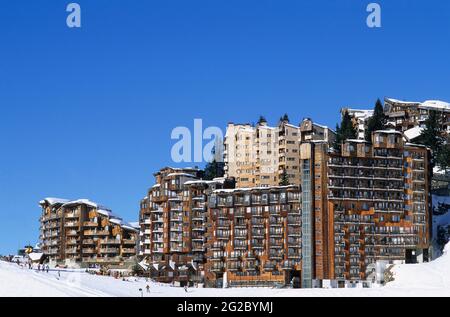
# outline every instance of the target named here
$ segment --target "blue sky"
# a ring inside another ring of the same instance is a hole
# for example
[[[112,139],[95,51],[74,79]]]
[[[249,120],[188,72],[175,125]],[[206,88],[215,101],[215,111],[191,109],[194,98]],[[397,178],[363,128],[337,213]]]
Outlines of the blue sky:
[[[295,124],[305,116],[334,127],[338,119],[338,111],[342,106],[372,107],[376,99],[387,96],[414,100],[441,99],[449,101],[450,2],[445,0],[409,1],[378,1],[382,6],[382,29],[370,29],[365,25],[367,0],[312,1],[284,0],[198,0],[122,1],[112,0],[78,1],[82,9],[82,29],[70,29],[65,25],[67,1],[57,0],[23,1],[1,1],[0,8],[0,215],[0,253],[11,253],[24,244],[37,242],[40,210],[37,202],[44,197],[88,198],[105,204],[129,221],[137,220],[140,200],[153,183],[152,173],[162,166],[171,165],[170,150],[174,142],[169,137],[175,126],[192,126],[194,118],[202,118],[205,125],[224,127],[228,121],[253,122],[262,114],[273,124],[286,111]]]

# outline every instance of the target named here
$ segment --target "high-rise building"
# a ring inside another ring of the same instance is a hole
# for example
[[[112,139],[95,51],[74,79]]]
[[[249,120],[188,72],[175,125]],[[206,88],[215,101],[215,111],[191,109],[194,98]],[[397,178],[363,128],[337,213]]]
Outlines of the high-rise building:
[[[282,186],[280,187],[271,187],[244,189],[222,189],[216,190],[210,195],[208,203],[209,207],[206,237],[206,281],[208,286],[221,287],[225,282],[227,286],[279,286],[289,285],[300,286],[301,266],[301,224],[300,191],[298,186]]]
[[[302,144],[301,153],[302,179],[302,248],[303,252],[302,265],[302,284],[305,288],[314,286],[314,281],[335,280],[342,282],[349,281],[373,280],[375,276],[376,263],[382,261],[386,263],[428,261],[431,238],[431,212],[430,177],[430,151],[425,147],[404,142],[402,133],[393,130],[373,132],[371,144],[362,140],[348,140],[343,144],[341,153],[333,152],[325,142],[306,143]]]
[[[76,266],[87,266],[91,264],[97,264],[106,265],[110,264],[121,265],[136,256],[137,239],[139,230],[134,226],[125,222],[106,208],[86,199],[72,201],[64,199],[46,198],[39,203],[42,208],[42,215],[40,219],[41,227],[41,249],[52,265],[61,264]]]
[[[205,233],[206,228],[207,194],[213,190],[223,187],[226,182],[224,179],[220,179],[209,181],[200,180],[202,172],[196,168],[173,168],[167,167],[154,174],[156,183],[153,187],[149,189],[148,194],[141,202],[140,219],[141,232],[140,245],[140,255],[149,267],[151,277],[161,282],[178,282],[184,284],[191,282],[200,282],[204,279]]]
[[[277,186],[283,183],[295,185],[299,185],[300,179],[300,170],[299,151],[301,142],[324,140],[332,144],[335,138],[335,133],[327,127],[316,124],[309,119],[305,119],[299,126],[291,125],[288,120],[283,119],[276,128],[268,126],[266,121],[262,120],[255,126],[248,124],[228,124],[224,145],[225,177],[234,177],[238,188],[264,187]]]

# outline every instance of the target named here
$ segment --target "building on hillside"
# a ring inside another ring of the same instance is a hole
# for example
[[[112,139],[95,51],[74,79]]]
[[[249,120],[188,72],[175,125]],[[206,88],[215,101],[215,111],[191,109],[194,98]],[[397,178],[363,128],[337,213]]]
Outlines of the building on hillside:
[[[108,209],[86,199],[72,201],[64,199],[47,198],[39,202],[43,212],[40,219],[41,227],[41,249],[52,265],[58,264],[76,266],[87,266],[92,264],[111,265],[122,265],[136,256],[138,229],[125,222],[119,217],[115,215]]]
[[[432,198],[430,192],[430,151],[425,147],[405,142],[401,133],[393,130],[373,132],[372,144],[359,140],[348,140],[343,144],[341,153],[332,152],[326,142],[304,143],[301,150],[302,188],[302,287],[320,286],[320,281],[333,280],[343,282],[373,280],[377,262],[382,261],[389,263],[414,263],[428,260],[431,241]]]
[[[301,224],[300,191],[299,186],[286,186],[284,187],[271,187],[240,189],[229,189],[215,190],[209,198],[209,208],[207,226],[206,280],[208,286],[219,287],[225,283],[229,287],[250,286],[281,286],[290,285],[299,286],[301,273]]]
[[[398,131],[404,132],[416,127],[422,127],[423,129],[426,120],[429,116],[430,111],[435,111],[442,116],[442,129],[448,134],[450,131],[450,104],[446,102],[434,100],[431,100],[423,102],[417,102],[403,101],[386,97],[385,102],[385,113],[388,118],[388,124],[390,128],[394,128]]]
[[[352,119],[355,128],[357,132],[357,139],[361,140],[365,140],[365,136],[367,129],[369,119],[373,116],[374,112],[373,110],[352,109],[350,108],[343,108],[341,111],[341,116],[343,117],[346,111],[348,113]]]
[[[160,282],[177,282],[183,285],[194,282],[201,283],[204,279],[205,246],[206,214],[206,208],[208,193],[216,189],[221,188],[229,183],[224,179],[218,179],[210,181],[199,180],[203,172],[195,168],[184,168],[180,169],[167,167],[154,174],[157,183],[148,191],[148,195],[141,201],[140,222],[141,229],[140,250],[140,255],[149,268],[151,277]]]
[[[299,126],[291,125],[288,120],[281,120],[276,128],[268,126],[266,121],[261,121],[255,126],[248,124],[240,124],[228,123],[224,144],[225,177],[235,177],[237,186],[241,188],[279,186],[285,176],[288,184],[298,185],[300,180],[299,163],[299,150],[301,141],[324,140],[332,144],[335,138],[335,132],[328,128],[315,123],[306,118]]]

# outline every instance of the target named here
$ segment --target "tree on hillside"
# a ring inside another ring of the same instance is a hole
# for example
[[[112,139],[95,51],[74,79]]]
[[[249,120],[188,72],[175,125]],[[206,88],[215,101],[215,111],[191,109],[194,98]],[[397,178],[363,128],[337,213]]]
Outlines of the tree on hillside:
[[[224,175],[224,163],[222,162],[217,162],[214,158],[211,162],[207,163],[206,167],[205,168],[204,179],[207,180],[213,180],[214,178],[223,177]]]
[[[222,147],[221,143],[216,143],[216,146],[213,147],[211,152],[212,156],[212,160],[206,164],[203,175],[203,179],[208,180],[212,180],[215,178],[219,177],[223,177],[225,173],[224,170],[225,165],[223,161],[223,151],[221,151]],[[217,151],[216,148],[220,148]]]
[[[444,139],[442,136],[441,119],[436,111],[430,111],[429,115],[425,123],[425,127],[418,139],[417,143],[425,145],[429,147],[433,152],[433,158],[437,158],[437,154],[444,143]]]
[[[261,115],[259,118],[258,123],[258,124],[262,125],[260,124],[267,123],[267,121],[265,117]]]
[[[387,118],[384,112],[383,106],[380,100],[381,99],[377,99],[374,109],[374,113],[370,119],[368,121],[368,125],[366,130],[365,137],[366,141],[371,142],[372,142],[372,132],[379,130],[383,130],[386,128],[387,122]]]
[[[334,144],[334,149],[339,151],[341,148],[341,144],[347,140],[348,139],[355,139],[357,136],[357,132],[354,126],[354,124],[351,117],[348,112],[349,111],[345,111],[344,115],[342,117],[341,125],[336,125],[336,138]]]
[[[441,146],[438,151],[435,159],[436,163],[440,169],[446,172],[450,167],[450,145],[446,144],[442,146]]]

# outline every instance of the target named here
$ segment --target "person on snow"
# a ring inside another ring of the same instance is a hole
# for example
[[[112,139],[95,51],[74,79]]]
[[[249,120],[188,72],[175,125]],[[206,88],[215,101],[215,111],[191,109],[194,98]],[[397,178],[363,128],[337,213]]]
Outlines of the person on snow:
[[[149,292],[150,294],[150,285],[147,284],[146,289],[148,294]]]

